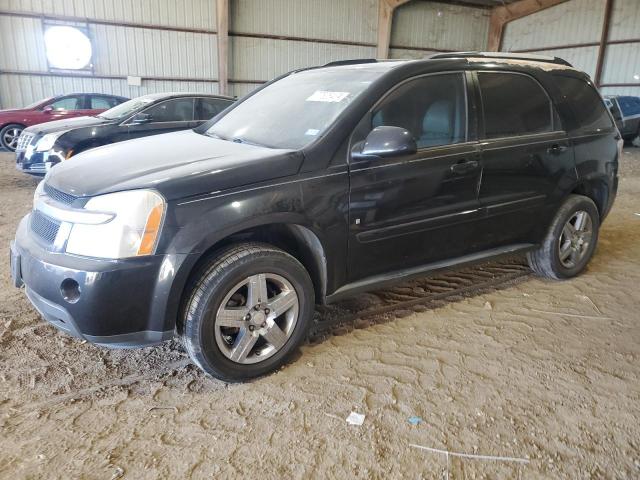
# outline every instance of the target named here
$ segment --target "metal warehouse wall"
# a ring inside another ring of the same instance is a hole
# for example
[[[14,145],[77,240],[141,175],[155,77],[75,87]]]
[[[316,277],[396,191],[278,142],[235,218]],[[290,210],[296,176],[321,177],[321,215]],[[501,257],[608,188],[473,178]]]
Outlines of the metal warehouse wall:
[[[255,88],[262,82],[291,69],[321,64],[335,60],[354,58],[373,58],[376,54],[378,0],[231,0],[230,37],[231,52],[230,81],[235,95],[242,95]],[[438,51],[485,49],[487,40],[489,17],[489,10],[416,0],[398,8],[394,15],[389,58],[420,58]]]
[[[81,91],[112,93],[132,97],[156,91],[196,91],[217,92],[217,57],[215,27],[216,23],[214,0],[48,0],[0,0],[0,107],[5,108],[22,106],[50,95]],[[76,71],[71,75],[55,75],[49,72],[45,52],[43,35],[45,22],[68,24],[87,27],[94,47],[93,74],[86,75]],[[128,86],[126,75],[143,77],[142,87]]]
[[[234,94],[240,96],[255,88],[263,82],[292,69],[322,64],[336,60],[352,58],[375,58],[375,47],[377,23],[377,0],[243,0],[230,0],[230,83]]]
[[[604,0],[571,0],[567,2],[512,22],[507,25],[502,47],[503,51],[521,51],[560,56],[594,77],[595,73],[604,15]],[[608,41],[615,43],[607,45],[601,84],[603,94],[625,94],[640,95],[640,0],[615,0]],[[612,84],[636,84],[623,86],[612,86]]]
[[[395,11],[390,46],[390,58],[422,58],[433,53],[447,51],[455,51],[486,50],[488,34],[490,10],[426,1],[414,1],[401,6]]]

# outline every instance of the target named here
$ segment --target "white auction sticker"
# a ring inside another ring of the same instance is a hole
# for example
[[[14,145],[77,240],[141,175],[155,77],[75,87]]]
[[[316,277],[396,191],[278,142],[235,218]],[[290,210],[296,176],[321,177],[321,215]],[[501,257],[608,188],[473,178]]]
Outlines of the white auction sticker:
[[[325,102],[334,103],[339,102],[346,98],[349,94],[349,92],[323,91],[318,90],[320,91],[315,91],[312,95],[307,98],[306,101],[321,102]]]

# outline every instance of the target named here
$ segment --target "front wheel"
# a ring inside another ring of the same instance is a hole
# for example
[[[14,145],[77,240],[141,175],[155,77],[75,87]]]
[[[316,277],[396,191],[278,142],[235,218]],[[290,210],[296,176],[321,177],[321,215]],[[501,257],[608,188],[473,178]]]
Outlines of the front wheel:
[[[0,145],[4,148],[10,151],[15,151],[17,147],[19,138],[21,134],[25,127],[21,125],[17,124],[9,124],[0,129]]]
[[[313,316],[314,302],[313,285],[305,268],[293,257],[277,248],[261,244],[242,244],[223,251],[204,265],[196,275],[182,318],[182,334],[185,347],[193,361],[205,372],[224,381],[241,381],[260,376],[272,371],[283,365],[304,339]]]
[[[535,272],[542,276],[555,279],[564,279],[574,277],[584,270],[595,250],[598,238],[600,222],[599,212],[593,201],[587,197],[579,195],[570,195],[557,212],[546,236],[538,249],[527,254],[528,263]]]

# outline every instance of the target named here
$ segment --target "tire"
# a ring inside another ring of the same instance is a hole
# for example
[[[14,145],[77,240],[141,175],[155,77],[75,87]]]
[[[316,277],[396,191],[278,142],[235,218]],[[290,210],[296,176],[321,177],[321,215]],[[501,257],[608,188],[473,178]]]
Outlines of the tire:
[[[538,249],[527,254],[528,262],[532,270],[541,276],[553,279],[566,279],[576,276],[584,270],[593,255],[597,244],[600,222],[598,209],[592,200],[584,196],[571,194],[557,212],[551,225],[541,245]],[[585,228],[582,232],[576,226]],[[569,227],[573,226],[573,230]]]
[[[3,127],[0,131],[0,146],[10,151],[15,151],[18,143],[18,139],[25,127],[19,124],[8,124]]]
[[[631,138],[631,144],[636,147],[640,147],[640,126],[639,129],[635,137]]]
[[[307,271],[295,258],[281,250],[266,244],[246,243],[228,248],[206,262],[196,273],[182,313],[178,328],[184,345],[192,360],[206,373],[227,382],[238,382],[261,376],[275,370],[284,364],[305,338],[313,317],[314,307],[314,296],[313,285]]]

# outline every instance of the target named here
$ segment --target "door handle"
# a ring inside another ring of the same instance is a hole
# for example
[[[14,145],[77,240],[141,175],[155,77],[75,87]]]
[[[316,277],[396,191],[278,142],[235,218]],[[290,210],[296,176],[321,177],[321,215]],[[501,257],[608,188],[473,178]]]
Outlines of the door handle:
[[[555,144],[548,148],[547,152],[550,154],[559,154],[564,152],[567,150],[567,146],[556,144]]]
[[[463,160],[451,166],[450,169],[453,173],[458,174],[463,174],[478,168],[478,161],[474,160]]]

